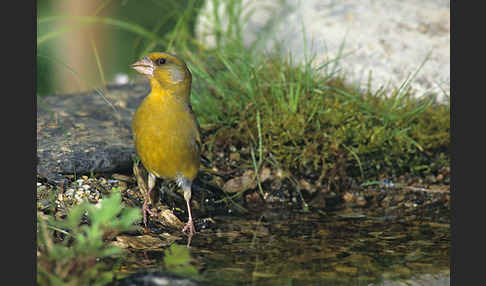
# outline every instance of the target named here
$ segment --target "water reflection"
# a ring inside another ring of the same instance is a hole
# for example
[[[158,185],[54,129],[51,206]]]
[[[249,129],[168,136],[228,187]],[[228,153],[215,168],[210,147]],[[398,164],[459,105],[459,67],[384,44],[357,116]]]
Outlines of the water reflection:
[[[192,238],[191,251],[194,261],[203,276],[214,285],[367,285],[385,280],[404,279],[421,276],[421,274],[448,273],[450,266],[449,252],[450,242],[450,228],[447,217],[447,209],[432,209],[395,215],[390,215],[381,210],[363,212],[358,209],[344,209],[332,212],[316,211],[304,213],[294,210],[285,210],[279,207],[258,211],[252,211],[248,217],[215,216],[213,227],[202,230]],[[152,252],[154,267],[160,252]],[[183,244],[185,238],[177,242]]]

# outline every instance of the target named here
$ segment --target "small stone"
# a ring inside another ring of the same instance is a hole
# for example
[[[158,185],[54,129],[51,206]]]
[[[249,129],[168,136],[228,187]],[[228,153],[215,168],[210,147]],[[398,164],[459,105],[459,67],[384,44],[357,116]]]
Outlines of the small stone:
[[[306,190],[310,193],[314,193],[316,191],[316,187],[307,181],[303,179],[302,178],[299,182],[301,188]]]
[[[344,201],[346,202],[350,202],[354,200],[355,196],[350,192],[346,192],[343,196]]]
[[[260,197],[258,193],[256,192],[252,192],[245,195],[245,200],[249,202],[252,201],[250,202],[260,201]]]
[[[122,192],[123,192],[127,190],[128,188],[128,187],[127,183],[126,183],[122,181],[120,181],[119,185],[121,193]]]
[[[385,208],[389,206],[390,204],[391,199],[390,196],[385,196],[381,202],[380,201],[380,206]]]
[[[232,193],[236,193],[238,192],[256,187],[256,182],[254,179],[254,171],[250,170],[248,170],[240,177],[233,178],[229,180],[223,185],[223,189],[225,192]]]
[[[231,153],[229,157],[231,161],[232,160],[235,161],[239,161],[240,159],[240,154],[238,153]]]
[[[408,201],[404,203],[404,206],[408,208],[412,208],[417,206],[417,204],[409,201]]]
[[[270,169],[265,167],[266,168],[263,168],[260,172],[260,182],[265,182],[266,180],[270,178],[271,174],[271,170]]]
[[[359,206],[365,206],[367,202],[365,198],[363,198],[365,197],[361,195],[357,197],[356,200],[356,204]]]

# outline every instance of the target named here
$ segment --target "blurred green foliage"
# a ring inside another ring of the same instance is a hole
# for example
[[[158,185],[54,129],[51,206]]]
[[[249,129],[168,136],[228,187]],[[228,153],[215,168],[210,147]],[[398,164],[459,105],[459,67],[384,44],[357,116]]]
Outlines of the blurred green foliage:
[[[122,232],[135,229],[134,223],[141,218],[140,210],[136,208],[122,207],[120,193],[116,192],[109,197],[104,199],[99,205],[93,205],[86,201],[71,208],[66,218],[62,220],[57,220],[51,216],[47,216],[38,213],[37,222],[37,261],[38,269],[37,284],[42,285],[105,285],[113,280],[112,265],[105,262],[104,258],[113,258],[122,253],[122,249],[108,244],[111,238]]]
[[[109,28],[108,35],[105,40],[111,42],[106,45],[111,48],[101,60],[103,68],[104,76],[111,83],[116,73],[129,73],[129,65],[136,59],[153,50],[167,50],[171,37],[184,35],[193,36],[197,12],[204,5],[204,0],[182,0],[178,1],[164,0],[139,1],[131,0],[116,1],[110,0],[99,1],[94,13],[98,9],[103,13],[110,16],[100,16],[101,20],[115,19],[131,27],[139,26],[156,35],[160,41],[155,41],[128,29],[118,26],[101,23]],[[79,19],[79,26],[65,27],[56,26],[57,20],[51,20],[52,17],[64,17],[56,9],[60,0],[43,0],[38,2],[37,69],[37,95],[49,95],[58,93],[58,89],[53,81],[52,74],[54,70],[59,69],[69,72],[66,67],[62,65],[62,59],[57,58],[55,47],[57,38],[64,36],[77,27],[99,24]],[[94,17],[95,15],[84,15],[88,17]]]
[[[168,272],[169,272],[185,277],[189,277],[195,279],[202,279],[199,275],[198,270],[194,266],[190,264],[191,261],[190,248],[184,245],[180,245],[173,243],[170,247],[164,250],[164,265]]]

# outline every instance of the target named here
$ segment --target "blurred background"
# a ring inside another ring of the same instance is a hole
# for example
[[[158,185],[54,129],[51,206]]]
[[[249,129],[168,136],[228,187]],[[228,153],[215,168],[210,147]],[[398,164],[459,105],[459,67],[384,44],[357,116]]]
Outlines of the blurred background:
[[[129,65],[136,59],[148,52],[154,50],[165,50],[172,39],[167,35],[178,27],[178,36],[185,33],[193,34],[197,10],[202,7],[204,0],[147,0],[143,1],[127,0],[40,0],[36,3],[38,8],[37,39],[37,95],[43,96],[53,94],[59,94],[79,92],[93,89],[102,86],[104,82],[111,83],[115,82],[123,83],[128,81],[128,75],[134,75],[129,69]],[[143,36],[147,31],[149,35]]]
[[[127,66],[150,51],[159,50],[181,53],[187,47],[190,52],[206,50],[201,45],[216,47],[219,55],[223,49],[232,53],[232,58],[250,50],[275,52],[277,43],[283,54],[291,53],[298,63],[311,54],[317,55],[314,62],[319,65],[341,58],[339,65],[346,74],[346,84],[361,85],[375,92],[380,90],[382,86],[398,87],[420,67],[420,71],[411,85],[418,95],[437,94],[447,103],[450,92],[450,0],[411,0],[407,1],[391,0],[336,1],[330,0],[158,0],[38,0],[38,34],[37,39],[38,71],[38,95],[79,92],[96,88],[104,83],[124,83],[135,75]],[[197,57],[185,55],[189,65]],[[373,86],[367,84],[371,74],[373,78]],[[245,51],[238,50],[244,43]]]

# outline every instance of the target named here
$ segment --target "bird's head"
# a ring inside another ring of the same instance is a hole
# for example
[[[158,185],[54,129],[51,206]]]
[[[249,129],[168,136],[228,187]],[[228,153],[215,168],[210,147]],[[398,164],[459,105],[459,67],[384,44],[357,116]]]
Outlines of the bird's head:
[[[161,52],[154,52],[139,60],[132,64],[131,67],[138,72],[148,77],[153,87],[158,84],[163,89],[167,89],[174,90],[184,88],[189,92],[192,77],[190,72],[185,63],[179,58],[177,56]]]

